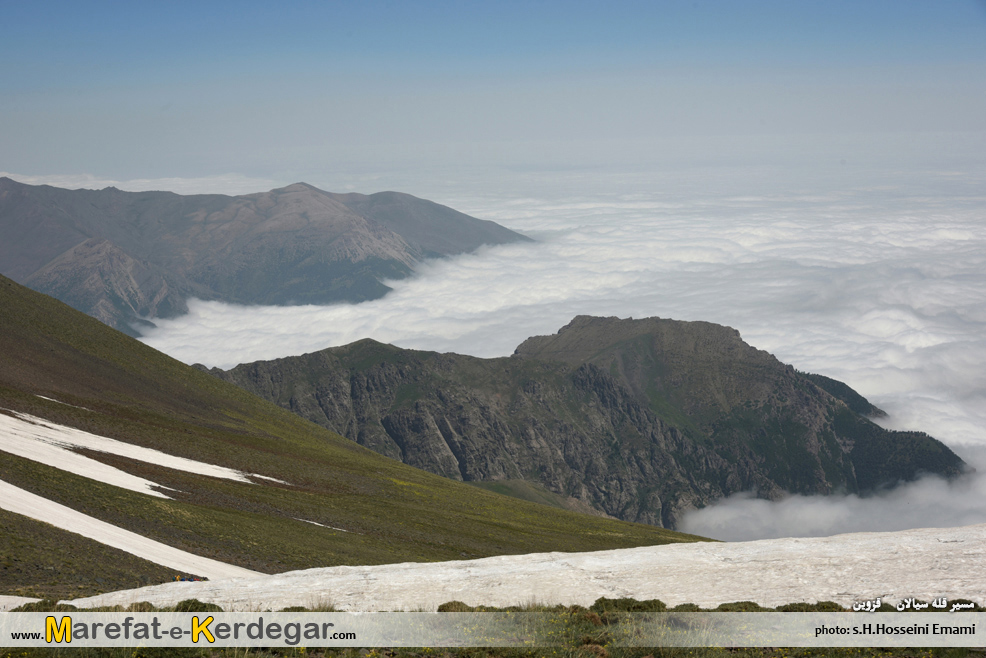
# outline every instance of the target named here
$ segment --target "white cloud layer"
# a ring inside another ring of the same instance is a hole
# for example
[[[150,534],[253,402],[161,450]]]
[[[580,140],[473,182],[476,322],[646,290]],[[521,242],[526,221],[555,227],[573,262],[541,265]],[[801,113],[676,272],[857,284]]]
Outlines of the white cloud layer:
[[[826,536],[848,532],[905,530],[920,527],[954,527],[983,523],[985,518],[986,477],[973,474],[950,483],[935,477],[928,477],[872,497],[846,496],[795,496],[776,502],[757,499],[750,493],[738,494],[705,509],[687,515],[679,529],[686,532],[732,541],[798,536]]]
[[[498,247],[422,266],[414,278],[390,283],[394,291],[382,299],[357,305],[275,308],[192,301],[189,315],[161,323],[145,342],[182,360],[221,366],[307,352],[368,337],[406,347],[490,356],[507,355],[527,336],[554,332],[577,314],[666,317],[717,322],[738,328],[746,341],[801,369],[842,379],[890,413],[889,427],[925,430],[960,451],[986,442],[986,172],[973,166],[932,171],[863,170],[837,164],[809,172],[781,167],[704,168],[676,171],[518,173],[461,184],[432,184],[438,201],[536,237],[539,243]],[[686,522],[694,532],[739,538],[716,510],[724,510],[764,536],[823,533],[867,529],[852,519],[913,518],[899,527],[918,527],[930,516],[958,523],[986,521],[986,501],[982,482],[976,479],[961,500],[978,500],[949,515],[958,494],[941,483],[923,482],[887,498],[793,499],[778,504],[737,498],[694,514]],[[925,514],[907,516],[906,508],[926,499]],[[801,522],[802,511],[819,522],[810,527]]]

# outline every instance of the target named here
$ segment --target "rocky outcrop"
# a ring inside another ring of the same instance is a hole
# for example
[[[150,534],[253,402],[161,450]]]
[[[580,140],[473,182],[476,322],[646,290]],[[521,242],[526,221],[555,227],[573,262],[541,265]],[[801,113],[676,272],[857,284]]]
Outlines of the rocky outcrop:
[[[28,277],[25,282],[28,286],[46,293],[80,309],[86,309],[88,314],[111,326],[123,317],[134,323],[145,317],[172,317],[187,312],[186,297],[194,294],[194,286],[168,274],[160,268],[133,258],[107,240],[89,239],[74,246]]]
[[[965,466],[946,446],[924,434],[883,430],[801,373],[743,342],[736,330],[707,323],[579,317],[556,335],[529,339],[510,358],[488,359],[406,350],[368,340],[297,357],[241,365],[231,370],[211,372],[378,452],[443,476],[466,481],[526,480],[621,519],[673,527],[682,512],[737,492],[754,490],[761,497],[775,499],[788,494],[866,493],[930,472],[952,477]]]

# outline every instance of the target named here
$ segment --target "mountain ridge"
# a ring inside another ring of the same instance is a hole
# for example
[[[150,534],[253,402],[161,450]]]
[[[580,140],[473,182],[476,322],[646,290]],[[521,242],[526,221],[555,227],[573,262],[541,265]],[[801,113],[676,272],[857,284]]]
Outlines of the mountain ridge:
[[[406,277],[421,260],[469,252],[483,245],[530,241],[525,237],[490,221],[476,219],[447,207],[399,192],[334,194],[302,182],[250,195],[181,195],[166,191],[126,192],[111,187],[100,190],[69,190],[48,186],[33,186],[0,177],[0,228],[6,239],[0,246],[0,273],[46,294],[50,294],[124,332],[138,336],[140,326],[157,317],[174,317],[187,312],[186,300],[191,297],[235,303],[287,305],[306,303],[356,302],[380,297],[390,289],[381,281]]]
[[[446,477],[489,487],[529,482],[563,498],[573,498],[615,518],[674,528],[682,513],[735,493],[754,490],[763,498],[777,499],[789,494],[870,493],[929,472],[954,478],[966,465],[945,446],[924,433],[886,431],[790,366],[743,342],[737,330],[705,322],[681,322],[657,318],[630,320],[579,316],[554,335],[528,338],[510,357],[490,359],[397,348],[367,339],[301,356],[240,365],[225,371],[214,367],[209,372],[387,456]],[[855,398],[838,389],[858,408]]]

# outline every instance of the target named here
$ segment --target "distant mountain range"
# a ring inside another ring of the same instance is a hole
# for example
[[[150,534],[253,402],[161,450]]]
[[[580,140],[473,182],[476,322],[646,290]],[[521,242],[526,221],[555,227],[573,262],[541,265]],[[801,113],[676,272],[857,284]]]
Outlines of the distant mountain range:
[[[753,490],[763,498],[776,499],[788,494],[870,493],[930,473],[952,478],[966,466],[949,448],[924,433],[887,431],[866,418],[883,413],[845,384],[825,377],[802,373],[744,342],[736,330],[715,324],[651,318],[639,320],[580,316],[554,335],[529,338],[511,357],[488,359],[403,349],[369,340],[299,356],[240,365],[230,370],[211,369],[211,373],[387,456],[440,475],[539,502],[673,528],[683,513],[734,493]]]
[[[50,295],[130,335],[137,335],[145,319],[174,317],[187,312],[186,300],[191,297],[235,303],[280,305],[361,301],[380,297],[389,290],[380,280],[404,278],[423,259],[469,252],[481,246],[529,240],[493,222],[477,219],[438,204],[394,191],[374,194],[334,194],[300,183],[262,193],[238,196],[212,195],[184,196],[169,192],[125,192],[112,187],[99,190],[72,190],[23,184],[4,177],[0,181],[0,274]]]

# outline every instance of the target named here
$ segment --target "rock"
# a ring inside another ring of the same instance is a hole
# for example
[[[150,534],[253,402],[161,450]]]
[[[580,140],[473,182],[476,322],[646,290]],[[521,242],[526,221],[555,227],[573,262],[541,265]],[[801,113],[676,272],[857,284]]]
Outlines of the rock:
[[[212,373],[376,451],[449,478],[482,483],[522,480],[613,517],[673,528],[682,513],[735,493],[754,490],[762,498],[777,499],[789,494],[866,493],[932,472],[947,477],[960,474],[966,465],[943,444],[920,432],[891,432],[877,426],[803,374],[743,342],[736,330],[714,324],[657,319],[629,320],[580,316],[557,334],[529,339],[509,358],[489,359],[400,349],[368,340],[301,356],[241,365],[228,371],[213,369]],[[828,387],[866,401],[848,386]]]

